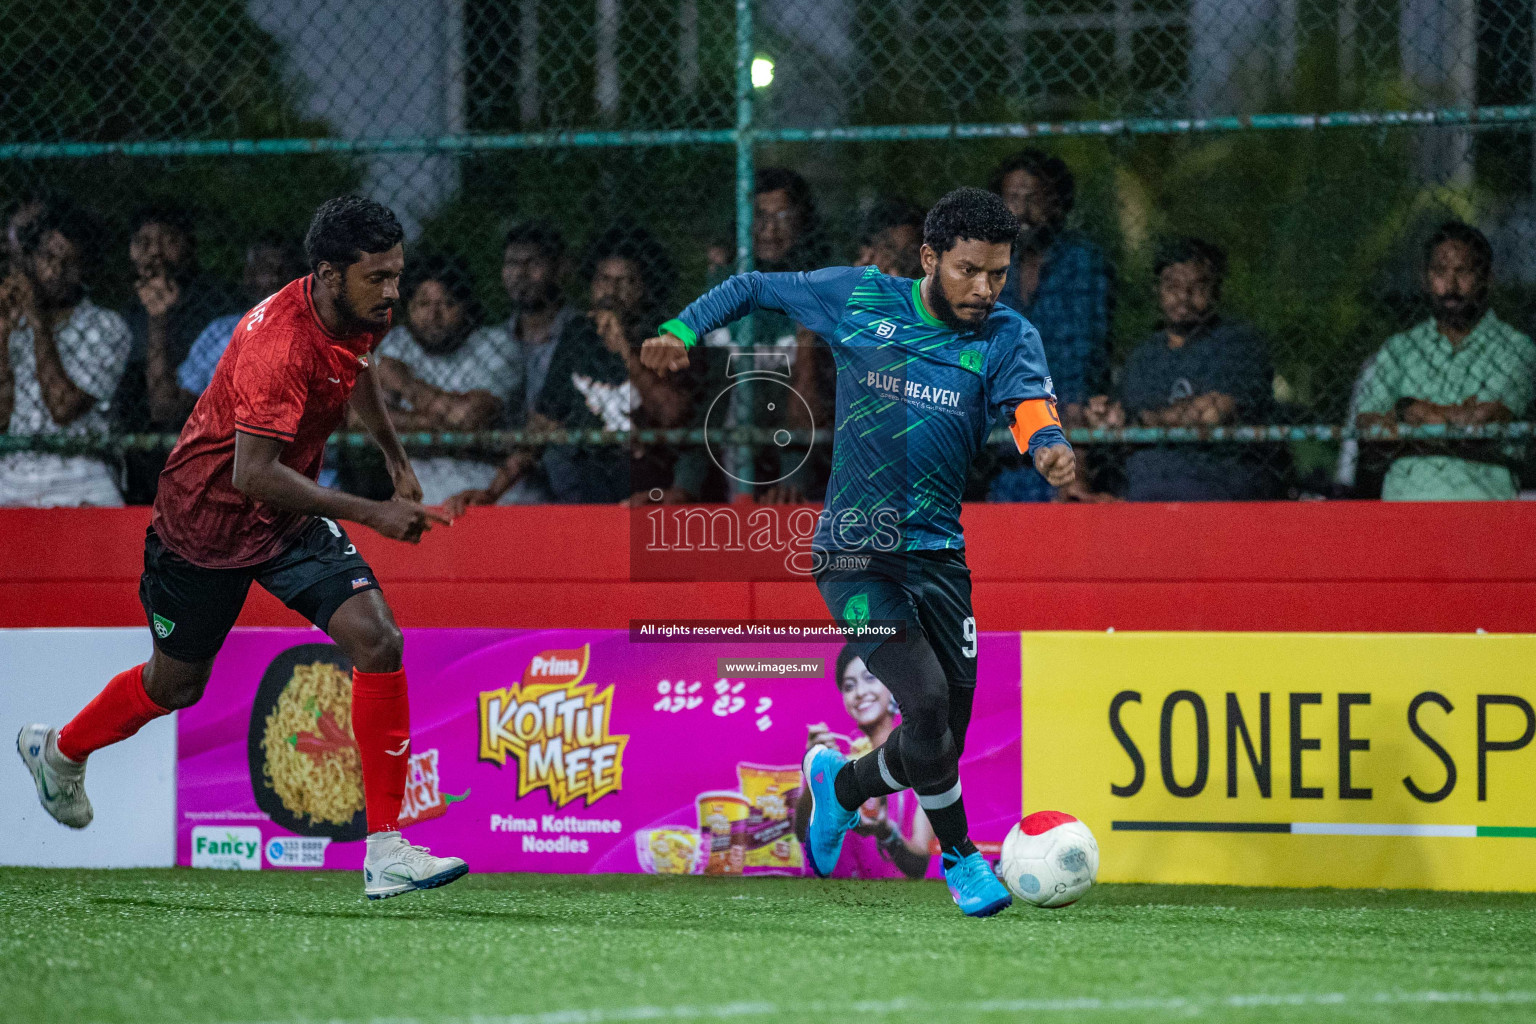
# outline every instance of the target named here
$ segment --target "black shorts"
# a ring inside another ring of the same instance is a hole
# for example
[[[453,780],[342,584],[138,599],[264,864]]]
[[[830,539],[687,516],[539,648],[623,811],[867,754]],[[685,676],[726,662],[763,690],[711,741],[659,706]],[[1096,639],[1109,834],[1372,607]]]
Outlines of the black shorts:
[[[927,637],[951,686],[975,687],[978,637],[971,601],[971,578],[962,550],[883,552],[830,555],[826,567],[816,574],[816,583],[834,620],[848,627],[864,621],[899,621],[905,625],[907,638],[919,634]],[[849,644],[865,663],[884,639],[852,639]]]
[[[336,522],[316,517],[281,553],[257,565],[230,569],[206,568],[192,564],[167,548],[152,528],[147,532],[140,596],[158,650],[179,661],[196,662],[211,658],[218,652],[241,611],[251,583],[255,582],[324,631],[333,613],[352,595],[380,588],[372,570]]]

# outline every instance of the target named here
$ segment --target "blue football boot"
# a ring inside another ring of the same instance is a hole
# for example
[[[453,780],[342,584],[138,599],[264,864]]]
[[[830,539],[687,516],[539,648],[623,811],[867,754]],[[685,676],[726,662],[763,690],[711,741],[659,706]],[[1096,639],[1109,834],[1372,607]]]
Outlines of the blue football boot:
[[[813,871],[818,878],[826,878],[832,873],[839,859],[845,836],[858,822],[859,809],[845,810],[835,796],[834,779],[847,760],[840,752],[825,746],[816,746],[807,752],[801,763],[806,787],[813,800],[807,832],[806,853]]]
[[[989,917],[1010,906],[1012,902],[1011,895],[979,852],[974,852],[962,858],[946,852],[942,856],[945,880],[954,901],[968,917]]]

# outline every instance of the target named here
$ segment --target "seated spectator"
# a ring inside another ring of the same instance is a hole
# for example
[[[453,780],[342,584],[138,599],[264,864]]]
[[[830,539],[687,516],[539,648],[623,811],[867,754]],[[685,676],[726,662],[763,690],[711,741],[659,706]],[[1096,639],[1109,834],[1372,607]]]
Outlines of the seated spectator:
[[[1489,308],[1493,250],[1481,231],[1461,222],[1447,222],[1425,242],[1423,288],[1433,310],[1430,319],[1388,339],[1361,380],[1357,422],[1361,427],[1430,424],[1473,425],[1506,422],[1523,416],[1531,402],[1536,351],[1531,339],[1500,320]],[[1383,500],[1492,500],[1516,498],[1519,488],[1510,467],[1520,457],[1520,447],[1494,442],[1413,442],[1392,463],[1383,480]]]
[[[1080,233],[1065,228],[1075,202],[1075,180],[1065,161],[1030,147],[1004,162],[996,171],[989,187],[1001,196],[1023,226],[1010,272],[999,301],[1021,312],[1039,330],[1065,427],[1082,426],[1085,403],[1107,386],[1108,333],[1113,301],[1114,274],[1101,249]],[[1056,497],[1073,500],[1097,500],[1089,487],[1090,476],[1080,450],[1076,482],[1057,496],[1029,461],[1012,454],[1002,457],[1002,470],[992,484],[989,501],[1044,501]]]
[[[7,340],[6,358],[0,360],[0,423],[8,423],[8,433],[23,435],[99,435],[108,432],[110,399],[119,385],[132,340],[122,316],[94,305],[86,296],[85,285],[96,249],[97,225],[80,210],[55,202],[27,221],[20,234],[21,262],[0,285],[0,337]],[[20,452],[0,456],[0,506],[122,506],[113,467],[99,457]]]
[[[455,259],[430,254],[413,261],[402,291],[405,321],[391,330],[377,347],[377,371],[397,432],[479,431],[501,426],[523,383],[522,356],[502,326],[479,326],[480,314],[468,275]],[[496,474],[498,459],[436,456],[411,460],[427,505],[441,504],[460,491],[484,489]]]
[[[182,402],[192,403],[209,385],[219,360],[228,344],[239,321],[249,309],[294,279],[306,273],[300,253],[295,246],[276,235],[267,234],[260,237],[247,247],[241,282],[241,311],[222,315],[209,322],[198,335],[187,356],[177,368],[177,382],[183,393]]]
[[[173,206],[154,206],[138,210],[133,219],[128,255],[133,265],[138,303],[126,316],[133,340],[129,361],[116,397],[114,412],[119,429],[129,432],[179,432],[196,400],[179,386],[177,370],[187,357],[199,333],[214,317],[239,309],[239,303],[219,282],[199,271],[193,221],[189,212]],[[125,497],[129,504],[151,504],[168,452],[133,452],[125,453]]]
[[[514,224],[505,235],[501,281],[513,308],[505,329],[523,355],[524,385],[520,406],[513,410],[512,424],[523,425],[532,419],[557,342],[569,325],[581,319],[581,310],[567,301],[562,282],[566,262],[564,239],[554,227],[538,220]],[[500,503],[516,504],[546,502],[551,498],[536,449],[521,449],[512,453],[503,469],[511,482]]]
[[[1221,318],[1218,310],[1227,257],[1219,247],[1199,239],[1176,238],[1161,246],[1154,267],[1164,326],[1133,349],[1122,374],[1121,404],[1109,406],[1100,398],[1091,402],[1086,414],[1091,426],[1122,426],[1129,419],[1149,427],[1192,427],[1264,422],[1271,406],[1274,374],[1262,339],[1250,326]],[[1274,497],[1276,474],[1266,460],[1269,447],[1177,443],[1136,450],[1126,461],[1126,498],[1142,501],[1250,500]]]
[[[537,428],[626,432],[637,428],[686,426],[695,408],[688,377],[664,378],[640,365],[639,348],[663,317],[662,306],[672,289],[672,264],[665,251],[647,231],[622,222],[605,231],[590,247],[584,263],[593,308],[586,318],[571,322],[557,343],[529,425]],[[679,456],[672,447],[659,445],[603,446],[548,445],[538,458],[554,501],[568,503],[646,502],[653,491],[663,492],[663,500],[684,501],[691,497],[675,477]],[[457,495],[448,508],[454,513],[469,505],[494,502],[533,463],[526,453],[514,453],[490,487]]]

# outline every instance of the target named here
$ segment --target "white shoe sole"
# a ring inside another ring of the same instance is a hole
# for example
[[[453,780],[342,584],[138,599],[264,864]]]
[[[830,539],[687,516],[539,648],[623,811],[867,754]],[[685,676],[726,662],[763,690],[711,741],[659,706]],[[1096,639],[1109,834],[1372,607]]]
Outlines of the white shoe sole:
[[[416,891],[432,889],[450,884],[468,873],[467,865],[461,864],[435,875],[418,881],[405,883],[386,889],[364,889],[368,900],[381,900]]]

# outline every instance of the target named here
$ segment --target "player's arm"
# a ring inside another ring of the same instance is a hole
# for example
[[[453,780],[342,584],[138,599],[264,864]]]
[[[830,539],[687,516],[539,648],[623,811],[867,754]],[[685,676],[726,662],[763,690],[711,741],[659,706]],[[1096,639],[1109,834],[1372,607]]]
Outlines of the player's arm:
[[[1053,487],[1066,487],[1076,479],[1076,459],[1063,431],[1054,393],[1051,388],[1042,345],[1037,331],[1030,325],[1012,327],[1016,334],[998,337],[988,355],[987,383],[993,415],[1006,414],[1008,425],[1019,451],[1030,456],[1036,468]]]
[[[288,511],[359,523],[389,538],[415,543],[433,522],[448,524],[447,519],[416,502],[395,498],[388,501],[374,501],[322,486],[281,462],[280,457],[287,444],[282,438],[265,436],[236,429],[233,480],[235,488],[254,500]]]
[[[1016,407],[1010,429],[1019,451],[1030,456],[1036,468],[1051,486],[1059,488],[1070,485],[1076,479],[1076,461],[1074,453],[1062,430],[1054,398],[1025,399]]]
[[[359,372],[355,387],[349,400],[349,406],[384,455],[386,466],[394,486],[396,496],[412,503],[419,502],[422,497],[422,490],[388,413],[381,384],[372,367],[365,367]]]
[[[731,277],[693,302],[676,317],[659,326],[658,336],[645,341],[640,358],[645,367],[664,374],[688,366],[688,351],[703,336],[760,309],[782,312],[812,331],[828,338],[838,323],[857,284],[871,268],[857,267],[835,267],[810,272],[776,273],[752,272]]]

